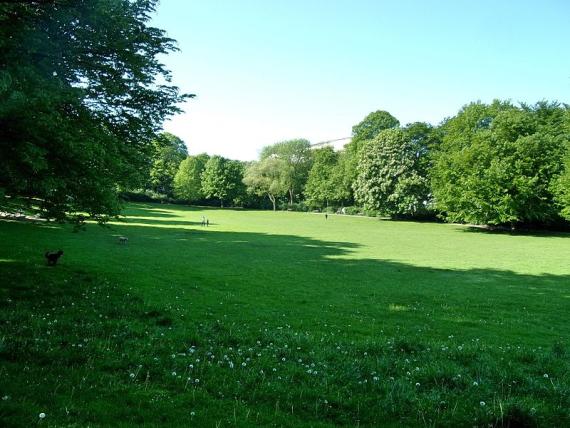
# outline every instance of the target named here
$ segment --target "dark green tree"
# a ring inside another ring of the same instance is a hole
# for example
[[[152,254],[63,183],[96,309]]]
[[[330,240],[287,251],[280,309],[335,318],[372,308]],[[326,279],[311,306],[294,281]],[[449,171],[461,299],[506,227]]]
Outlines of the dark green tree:
[[[528,223],[547,223],[557,219],[559,212],[554,201],[553,189],[557,178],[564,169],[563,159],[569,135],[563,131],[564,110],[559,105],[550,103],[539,103],[534,106],[517,107],[508,102],[495,101],[491,104],[473,103],[463,108],[456,117],[452,118],[443,126],[444,134],[443,141],[437,154],[432,172],[432,184],[437,206],[448,220],[493,225]]]
[[[400,127],[400,121],[386,111],[379,110],[369,114],[358,124],[352,127],[352,138],[351,142],[352,144],[374,139],[381,131],[388,129]]]
[[[151,143],[165,118],[177,112],[176,104],[184,99],[170,82],[170,73],[159,60],[160,56],[176,50],[175,43],[163,31],[148,25],[156,0],[54,0],[52,1],[0,2],[0,188],[11,197],[37,198],[46,217],[63,219],[80,212],[102,221],[119,211],[118,190],[142,185],[147,172]]]
[[[339,191],[342,183],[338,183],[342,177],[336,173],[339,169],[335,169],[338,163],[339,155],[332,147],[324,147],[313,151],[313,164],[310,171],[305,191],[305,195],[308,202],[312,205],[321,207],[329,205],[329,202],[336,202],[342,199]]]
[[[220,156],[213,156],[207,162],[201,176],[202,186],[202,190],[206,198],[220,199],[220,206],[224,208],[224,201],[231,201],[238,196],[241,192],[245,190],[242,182],[244,171],[244,166],[241,162],[230,160]]]
[[[182,162],[188,155],[186,146],[182,140],[173,134],[163,132],[153,142],[153,152],[151,156],[152,164],[150,170],[150,178],[149,183],[152,190],[158,193],[166,195],[170,197],[174,196],[174,179]]]

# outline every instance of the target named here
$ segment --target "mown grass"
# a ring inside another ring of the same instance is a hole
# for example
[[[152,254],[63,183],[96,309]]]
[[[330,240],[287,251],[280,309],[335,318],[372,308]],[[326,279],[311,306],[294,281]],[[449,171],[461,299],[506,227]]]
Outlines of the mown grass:
[[[13,426],[290,426],[570,426],[570,356],[568,347],[570,312],[570,235],[561,234],[527,235],[495,234],[453,225],[380,221],[373,219],[280,212],[213,210],[142,204],[129,206],[126,219],[104,228],[92,224],[77,234],[68,226],[0,221],[0,425]],[[60,248],[66,252],[56,268],[46,267],[42,253]],[[210,228],[199,226],[202,215],[209,217]],[[117,243],[119,234],[129,237],[127,246]]]

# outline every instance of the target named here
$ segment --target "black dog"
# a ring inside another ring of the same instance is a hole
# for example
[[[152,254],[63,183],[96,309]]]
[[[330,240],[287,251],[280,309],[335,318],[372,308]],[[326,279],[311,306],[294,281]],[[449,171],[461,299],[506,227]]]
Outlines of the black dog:
[[[63,251],[59,250],[58,252],[46,252],[44,257],[48,260],[47,261],[48,266],[54,266],[56,265],[59,258],[63,255]]]

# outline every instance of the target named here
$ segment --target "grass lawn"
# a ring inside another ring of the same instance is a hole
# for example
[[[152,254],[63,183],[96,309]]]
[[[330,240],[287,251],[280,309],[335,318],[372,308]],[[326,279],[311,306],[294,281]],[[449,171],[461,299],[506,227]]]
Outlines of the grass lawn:
[[[193,426],[197,427],[250,426],[324,427],[333,426],[570,426],[570,234],[497,234],[455,225],[381,221],[376,219],[299,213],[203,209],[164,205],[137,204],[127,207],[125,220],[103,228],[93,224],[75,234],[69,226],[0,221],[0,426]],[[57,267],[46,267],[43,252],[62,248],[65,252]],[[203,214],[211,221],[208,228],[199,225]],[[125,246],[117,241],[120,234],[130,238]]]

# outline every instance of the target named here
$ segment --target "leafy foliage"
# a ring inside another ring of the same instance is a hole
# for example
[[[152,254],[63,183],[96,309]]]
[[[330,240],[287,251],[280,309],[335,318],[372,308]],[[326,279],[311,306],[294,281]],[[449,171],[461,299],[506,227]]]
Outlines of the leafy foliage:
[[[196,201],[201,199],[205,196],[202,191],[201,175],[205,168],[206,164],[210,156],[204,153],[196,156],[189,156],[179,164],[179,168],[174,178],[174,193],[178,198],[189,201]]]
[[[313,165],[310,171],[305,191],[305,194],[309,203],[318,206],[328,205],[329,201],[338,201],[343,200],[345,195],[342,191],[342,175],[338,173],[341,170],[337,167],[339,159],[339,154],[331,147],[326,147],[315,150],[313,154]]]
[[[418,140],[411,138],[412,134],[400,129],[390,129],[382,132],[373,140],[366,143],[360,153],[358,167],[358,176],[354,186],[355,198],[367,209],[373,209],[392,216],[414,216],[426,212],[429,199],[429,183],[427,176],[424,159],[426,155],[425,148],[418,144]]]
[[[1,2],[0,7],[0,155],[2,166],[0,173],[0,186],[7,195],[40,198],[45,216],[61,219],[82,211],[99,220],[118,213],[118,189],[140,185],[145,173],[152,140],[165,118],[178,111],[176,104],[186,98],[170,83],[170,73],[157,58],[176,49],[174,42],[161,30],[148,25],[156,0],[114,0],[70,1],[56,0],[49,2]]]
[[[174,135],[165,132],[159,135],[153,142],[152,165],[150,171],[150,188],[155,192],[169,196],[173,196],[174,190],[174,178],[178,170],[181,163],[188,155],[186,146],[182,140]]]
[[[466,106],[460,113],[445,124],[443,142],[435,161],[433,172],[433,189],[438,206],[448,220],[497,225],[554,221],[558,217],[558,212],[554,203],[552,191],[554,180],[563,171],[563,156],[569,135],[563,131],[562,122],[564,109],[556,104],[540,103],[531,107],[523,105],[519,108],[507,102],[494,101],[491,105],[476,103]]]
[[[224,201],[232,200],[244,191],[242,180],[243,179],[244,167],[241,162],[224,158],[220,156],[212,156],[206,163],[204,170],[201,175],[202,183],[202,189],[203,193],[206,198],[215,198],[220,200],[221,207],[224,207]]]
[[[243,181],[251,192],[258,195],[267,195],[273,206],[273,210],[276,211],[276,198],[280,196],[284,195],[288,192],[289,188],[291,174],[290,170],[292,167],[283,159],[275,157],[266,157],[260,161],[250,164],[246,170]]]
[[[260,159],[263,160],[270,157],[275,157],[284,161],[284,163],[279,163],[285,168],[281,171],[282,179],[286,181],[289,195],[289,203],[293,204],[295,196],[299,195],[303,192],[312,163],[312,153],[309,140],[304,139],[295,139],[281,142],[262,148]]]
[[[358,143],[376,138],[382,130],[400,127],[400,121],[386,111],[378,110],[369,114],[358,124],[352,127],[352,143]]]

